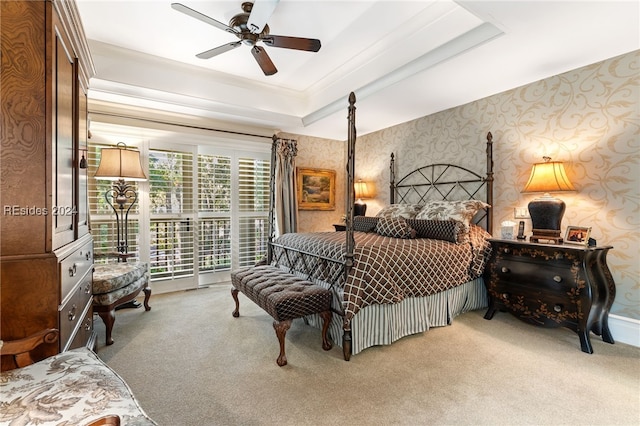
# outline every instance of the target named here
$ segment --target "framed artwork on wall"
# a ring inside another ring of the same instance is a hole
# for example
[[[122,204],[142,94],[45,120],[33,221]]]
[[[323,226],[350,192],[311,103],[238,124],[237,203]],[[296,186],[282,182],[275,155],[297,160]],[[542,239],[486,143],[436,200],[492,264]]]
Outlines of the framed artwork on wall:
[[[306,168],[298,167],[296,170],[296,176],[298,203],[298,210],[335,210],[335,182],[336,174],[335,170]]]
[[[566,232],[564,243],[583,245],[587,245],[590,235],[591,229],[590,227],[568,226]]]

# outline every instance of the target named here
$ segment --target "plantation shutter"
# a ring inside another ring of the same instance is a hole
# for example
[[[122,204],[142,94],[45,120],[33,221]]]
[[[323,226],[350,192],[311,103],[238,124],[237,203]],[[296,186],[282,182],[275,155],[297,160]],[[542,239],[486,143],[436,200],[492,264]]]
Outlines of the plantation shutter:
[[[193,201],[193,154],[189,152],[150,149],[149,154],[149,192],[150,226],[150,274],[152,279],[173,279],[194,275],[194,252],[195,220]]]
[[[268,239],[269,180],[270,176],[270,162],[264,159],[246,158],[238,159],[238,196],[239,226],[238,232],[239,248],[239,266],[251,266],[263,259],[266,253],[266,246]]]
[[[198,215],[199,219],[198,232],[198,265],[200,274],[227,270],[231,270],[231,205],[232,201],[231,182],[231,157],[225,156],[198,154]]]

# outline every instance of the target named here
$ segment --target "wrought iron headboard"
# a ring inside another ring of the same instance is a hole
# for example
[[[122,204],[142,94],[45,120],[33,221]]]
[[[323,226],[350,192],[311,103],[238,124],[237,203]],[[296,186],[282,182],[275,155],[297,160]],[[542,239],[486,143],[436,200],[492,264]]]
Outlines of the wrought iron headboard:
[[[423,204],[429,200],[456,200],[479,199],[492,206],[493,200],[493,171],[492,148],[492,135],[489,131],[487,135],[487,147],[486,151],[487,171],[485,176],[458,165],[441,163],[427,165],[414,170],[395,182],[395,155],[391,153],[390,168],[390,204]],[[492,219],[491,206],[478,213],[473,222],[492,232]]]

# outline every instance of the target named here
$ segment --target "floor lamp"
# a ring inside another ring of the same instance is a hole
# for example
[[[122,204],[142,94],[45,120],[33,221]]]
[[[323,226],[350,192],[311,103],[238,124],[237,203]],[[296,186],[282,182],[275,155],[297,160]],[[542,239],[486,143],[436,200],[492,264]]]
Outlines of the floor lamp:
[[[125,179],[131,181],[143,181],[147,180],[141,165],[139,151],[130,149],[122,141],[114,148],[102,148],[101,153],[101,160],[95,175],[95,179],[109,180],[114,181],[112,188],[105,193],[105,199],[113,210],[116,218],[117,238],[117,250],[118,262],[127,262],[127,258],[133,255],[128,253],[128,214],[137,201],[137,194],[133,186],[126,183]]]

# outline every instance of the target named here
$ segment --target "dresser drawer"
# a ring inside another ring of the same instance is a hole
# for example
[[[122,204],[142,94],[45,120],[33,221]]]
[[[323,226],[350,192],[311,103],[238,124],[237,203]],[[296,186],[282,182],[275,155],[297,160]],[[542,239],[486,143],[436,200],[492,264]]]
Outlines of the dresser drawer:
[[[61,292],[60,299],[63,303],[77,284],[79,279],[85,276],[88,271],[93,267],[93,242],[90,241],[74,251],[62,260],[60,262]]]
[[[565,294],[557,292],[550,292],[544,289],[514,283],[500,282],[490,290],[490,294],[497,302],[515,315],[524,320],[539,325],[554,326],[576,324],[581,313],[578,307],[577,299]]]
[[[563,268],[555,266],[543,265],[528,258],[506,258],[497,261],[493,267],[497,280],[539,289],[547,294],[551,294],[555,293],[567,297],[576,295],[576,277],[572,275],[571,269]]]
[[[67,350],[74,349],[80,347],[87,346],[87,342],[90,340],[91,335],[93,331],[93,309],[88,309],[80,322],[80,325],[77,332],[73,338],[69,343],[67,348],[63,348],[63,350]]]
[[[60,307],[59,312],[60,346],[62,350],[68,349],[70,340],[75,338],[74,334],[79,325],[84,321],[87,309],[90,311],[92,296],[92,272],[88,271],[77,286],[71,291],[65,303]]]
[[[506,244],[497,244],[495,248],[497,258],[504,259],[510,259],[519,262],[529,262],[544,266],[548,264],[553,264],[561,268],[568,268],[573,264],[580,261],[579,251],[572,252],[571,250],[566,250],[562,251],[556,249],[552,246],[546,247],[540,247]]]

